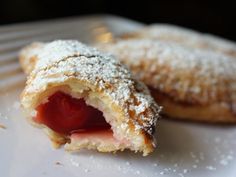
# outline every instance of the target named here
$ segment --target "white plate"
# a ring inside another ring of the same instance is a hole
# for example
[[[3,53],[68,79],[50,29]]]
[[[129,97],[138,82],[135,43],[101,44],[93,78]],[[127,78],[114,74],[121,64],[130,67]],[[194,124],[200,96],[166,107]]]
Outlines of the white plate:
[[[0,128],[0,177],[39,177],[43,176],[54,177],[97,176],[95,177],[110,176],[116,177],[121,176],[131,177],[135,176],[146,177],[161,176],[170,177],[175,176],[206,177],[220,177],[224,176],[231,177],[236,177],[236,128],[233,126],[223,126],[198,124],[168,120],[161,120],[157,128],[158,136],[158,147],[156,151],[147,157],[127,151],[114,154],[96,153],[98,152],[84,150],[75,154],[66,153],[63,149],[53,149],[48,139],[41,130],[35,128],[28,124],[21,113],[19,106],[19,95],[23,88],[23,84],[25,77],[21,72],[16,58],[17,50],[24,45],[32,41],[39,40],[49,40],[61,38],[76,38],[88,43],[100,40],[106,41],[113,34],[118,34],[122,32],[136,29],[142,25],[139,23],[113,16],[92,16],[86,17],[34,23],[15,25],[0,28],[0,124],[5,126],[6,129]]]

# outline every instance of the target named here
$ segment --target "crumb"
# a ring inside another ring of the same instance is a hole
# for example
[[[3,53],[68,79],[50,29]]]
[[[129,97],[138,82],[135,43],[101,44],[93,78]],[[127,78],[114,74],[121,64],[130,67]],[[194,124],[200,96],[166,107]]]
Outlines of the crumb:
[[[161,173],[160,171],[160,175],[163,175],[166,174],[162,171]]]
[[[206,169],[210,170],[213,171],[211,170],[216,170],[216,168],[212,166],[206,166]]]
[[[196,158],[196,154],[195,156],[194,152],[190,152],[190,156],[193,158]]]
[[[188,172],[188,169],[184,169],[183,172],[184,174]]]
[[[6,126],[2,124],[0,124],[0,128],[5,129],[6,129]]]
[[[90,171],[90,170],[86,168],[84,171],[85,171],[85,173],[91,172]]]
[[[126,165],[130,165],[130,162],[128,161],[127,160]]]
[[[56,163],[55,161],[55,165],[58,165],[63,166],[63,164],[57,161]]]
[[[228,161],[224,159],[223,158],[220,162],[220,164],[225,166],[228,165]]]
[[[157,167],[158,166],[157,163],[154,163],[153,166]]]

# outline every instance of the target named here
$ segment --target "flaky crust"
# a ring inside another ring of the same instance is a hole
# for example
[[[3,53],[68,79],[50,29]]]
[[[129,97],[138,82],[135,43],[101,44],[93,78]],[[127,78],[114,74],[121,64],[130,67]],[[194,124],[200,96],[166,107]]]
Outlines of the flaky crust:
[[[179,44],[189,47],[198,48],[206,50],[210,50],[216,52],[222,53],[231,56],[236,57],[236,43],[210,34],[201,33],[196,31],[181,27],[167,24],[151,24],[153,25],[146,26],[134,32],[125,34],[120,37],[125,38],[144,38],[148,39],[161,40],[173,42],[177,42]]]
[[[43,48],[44,44],[43,43],[35,42],[21,50],[19,56],[19,61],[24,72],[28,75],[29,75],[31,71],[32,71],[35,66],[35,62],[36,64],[38,57],[37,59],[37,54],[41,52],[39,51]]]
[[[114,120],[107,120],[111,125],[114,132],[118,138],[123,137],[131,142],[131,146],[119,147],[111,150],[113,151],[126,148],[136,151],[142,151],[145,156],[152,151],[155,146],[153,134],[159,114],[160,109],[155,103],[150,95],[148,90],[143,84],[132,78],[131,73],[113,57],[100,53],[96,49],[90,48],[76,41],[56,41],[46,44],[40,44],[41,49],[37,48],[39,52],[33,56],[35,62],[20,62],[23,63],[34,63],[35,66],[25,70],[27,74],[30,71],[25,88],[21,96],[21,103],[26,112],[31,112],[40,104],[46,100],[48,96],[59,90],[70,94],[75,97],[83,97],[95,107],[99,107],[96,102],[100,104],[104,112],[108,114],[112,114]],[[35,43],[21,51],[21,61],[32,59],[31,55],[24,55],[26,50],[30,51],[30,48],[35,51]],[[60,135],[56,135],[55,139],[51,136],[54,141],[60,140]],[[102,151],[112,151],[108,148]],[[76,149],[76,147],[71,147],[68,149]],[[24,66],[22,68],[28,68]],[[77,147],[79,150],[81,147]]]
[[[130,68],[133,73],[147,85],[152,88],[152,92],[157,102],[165,106],[163,112],[170,116],[175,117],[212,122],[236,122],[236,113],[235,109],[236,101],[236,61],[230,57],[217,53],[184,47],[176,44],[163,41],[157,41],[145,39],[133,39],[131,40],[124,40],[118,41],[112,44],[102,45],[101,44],[100,49],[111,53],[117,57]],[[160,101],[155,94],[155,92],[163,95]],[[214,105],[219,105],[205,112],[206,108],[211,108]],[[187,112],[191,106],[191,110],[188,115]],[[178,113],[175,111],[178,106]],[[215,108],[219,108],[217,113]]]

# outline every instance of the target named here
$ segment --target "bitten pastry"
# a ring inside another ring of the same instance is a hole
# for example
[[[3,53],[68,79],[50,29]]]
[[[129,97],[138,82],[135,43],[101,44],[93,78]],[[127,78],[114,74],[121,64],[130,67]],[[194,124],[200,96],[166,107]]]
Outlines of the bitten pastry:
[[[231,56],[236,57],[236,43],[233,42],[210,34],[206,34],[185,28],[177,26],[165,24],[153,24],[149,26],[146,26],[132,33],[125,34],[124,33],[123,38],[142,38],[160,40],[168,41],[172,42],[176,42],[182,45],[189,47],[198,48],[208,50],[225,54]]]
[[[146,86],[132,78],[130,72],[114,58],[111,56],[100,53],[96,49],[88,47],[76,41],[63,41],[59,40],[49,43],[35,43],[22,50],[20,54],[20,61],[25,72],[29,74],[25,88],[21,96],[21,103],[29,120],[35,125],[44,129],[54,144],[59,145],[65,144],[65,149],[69,151],[77,151],[82,148],[93,149],[103,152],[108,152],[127,149],[143,152],[144,156],[153,151],[155,144],[154,132],[160,109],[150,95]]]
[[[174,118],[210,122],[236,123],[236,60],[222,54],[196,49],[184,47],[175,43],[171,43],[162,41],[157,41],[145,39],[133,39],[131,40],[123,40],[105,45],[101,45],[100,49],[113,54],[129,67],[132,72],[149,87],[157,103],[163,106],[163,112],[167,115]]]

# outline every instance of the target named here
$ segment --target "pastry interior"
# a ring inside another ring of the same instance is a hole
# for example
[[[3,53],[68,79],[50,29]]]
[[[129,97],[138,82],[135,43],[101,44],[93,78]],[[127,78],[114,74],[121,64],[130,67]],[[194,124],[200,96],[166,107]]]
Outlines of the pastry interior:
[[[43,99],[39,99],[33,111],[33,115],[31,121],[35,125],[43,127],[53,143],[55,147],[59,147],[60,145],[65,144],[65,148],[70,151],[76,151],[87,146],[88,149],[97,149],[103,152],[122,150],[129,148],[136,151],[135,147],[131,145],[130,141],[122,135],[122,127],[118,125],[123,123],[116,118],[121,115],[116,115],[117,111],[112,110],[113,108],[107,98],[99,96],[97,93],[84,90],[80,92],[74,92],[67,86],[60,86],[47,90],[47,92],[43,92],[39,98],[45,98]]]

